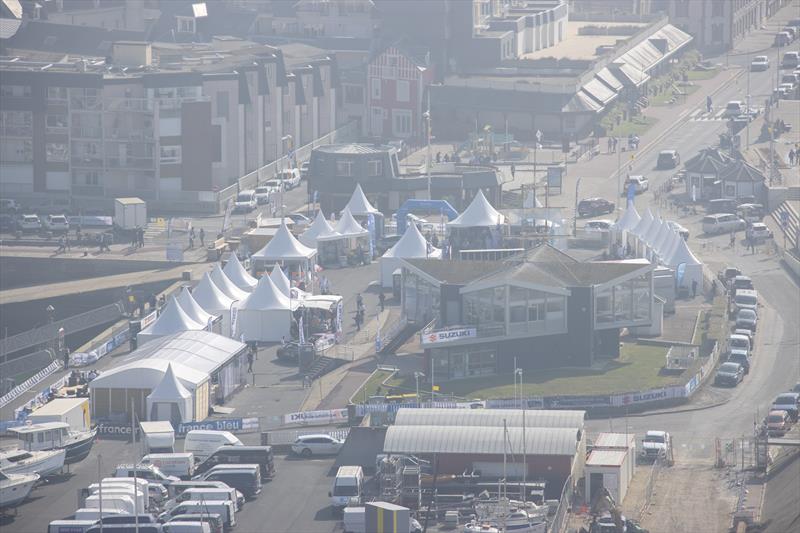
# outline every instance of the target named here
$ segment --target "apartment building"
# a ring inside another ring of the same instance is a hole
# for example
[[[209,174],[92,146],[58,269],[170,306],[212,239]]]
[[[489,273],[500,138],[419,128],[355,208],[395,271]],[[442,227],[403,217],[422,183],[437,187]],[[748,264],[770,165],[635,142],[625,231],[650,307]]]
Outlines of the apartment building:
[[[719,52],[731,49],[752,30],[760,27],[765,19],[784,3],[782,0],[670,0],[668,7],[670,22],[693,36],[697,47],[706,52]]]
[[[181,200],[185,191],[212,191],[226,187],[240,177],[280,157],[294,146],[304,145],[336,128],[336,63],[328,57],[301,62],[299,58],[287,66],[281,49],[228,38],[193,44],[126,42],[113,43],[109,58],[68,57],[65,61],[43,53],[0,58],[0,194],[13,196],[35,193],[62,193],[80,197],[113,197],[133,194],[150,200]]]

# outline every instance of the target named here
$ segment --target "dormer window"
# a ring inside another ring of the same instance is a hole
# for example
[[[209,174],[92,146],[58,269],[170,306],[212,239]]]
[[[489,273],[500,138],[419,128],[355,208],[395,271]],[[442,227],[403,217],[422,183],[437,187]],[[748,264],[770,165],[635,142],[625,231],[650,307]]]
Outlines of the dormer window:
[[[193,34],[196,33],[196,25],[194,17],[187,17],[177,16],[177,31],[180,33],[189,33]]]

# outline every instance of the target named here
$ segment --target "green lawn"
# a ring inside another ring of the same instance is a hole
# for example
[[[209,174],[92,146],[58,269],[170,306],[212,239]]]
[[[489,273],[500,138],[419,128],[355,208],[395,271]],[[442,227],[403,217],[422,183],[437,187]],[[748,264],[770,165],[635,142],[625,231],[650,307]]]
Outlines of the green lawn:
[[[523,374],[523,393],[532,396],[606,394],[642,390],[680,383],[680,376],[670,376],[660,375],[660,371],[664,364],[667,349],[663,347],[631,344],[625,343],[619,360],[610,362],[605,370],[578,369],[574,368],[545,370]],[[450,381],[441,384],[440,394],[469,398],[510,398],[514,396],[513,376],[490,376]]]
[[[368,400],[370,396],[385,395],[389,393],[391,388],[401,385],[404,380],[398,377],[392,377],[395,373],[389,370],[379,369],[372,373],[353,396],[353,400],[357,403],[364,403]],[[412,384],[410,392],[413,392],[414,387],[412,378]]]
[[[687,75],[688,81],[694,81],[707,80],[715,77],[719,73],[719,69],[715,68],[710,70],[688,70]]]
[[[621,137],[626,137],[631,134],[642,135],[659,121],[654,118],[640,115],[629,121],[623,122],[606,133],[609,136]]]
[[[714,301],[711,309],[702,313],[699,319],[698,324],[693,336],[692,343],[701,346],[701,355],[705,356],[710,353],[710,348],[713,342],[719,340],[725,333],[724,329],[727,323],[726,313],[727,307],[727,302],[724,295],[718,295]]]

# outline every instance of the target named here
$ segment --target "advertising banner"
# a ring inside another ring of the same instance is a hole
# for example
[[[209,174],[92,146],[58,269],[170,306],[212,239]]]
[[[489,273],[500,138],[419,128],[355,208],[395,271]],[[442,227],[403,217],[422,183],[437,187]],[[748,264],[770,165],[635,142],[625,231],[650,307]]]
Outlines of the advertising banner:
[[[347,409],[335,409],[331,410],[308,411],[285,414],[283,421],[284,425],[321,425],[336,424],[346,422],[348,418]]]
[[[237,418],[231,419],[208,420],[197,422],[179,423],[176,429],[176,434],[183,435],[193,430],[204,430],[227,431],[235,433],[242,433],[259,431],[259,418]]]
[[[421,343],[424,345],[430,345],[477,337],[477,328],[461,328],[459,329],[454,329],[430,332],[421,334]]]
[[[573,409],[598,408],[611,406],[611,396],[598,395],[596,396],[570,396],[544,397],[545,408],[556,409]]]

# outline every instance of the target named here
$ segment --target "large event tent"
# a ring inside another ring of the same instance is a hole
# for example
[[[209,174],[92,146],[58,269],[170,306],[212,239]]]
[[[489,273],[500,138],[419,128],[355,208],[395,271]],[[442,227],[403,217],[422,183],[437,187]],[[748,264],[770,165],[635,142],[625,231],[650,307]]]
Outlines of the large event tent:
[[[435,248],[430,245],[421,233],[416,225],[412,223],[407,226],[405,233],[395,245],[384,253],[380,259],[381,281],[381,285],[386,288],[392,287],[393,281],[392,277],[393,273],[400,265],[398,259],[419,258],[441,258],[441,249]]]
[[[197,302],[192,295],[188,287],[184,286],[177,298],[178,303],[188,316],[197,322],[203,324],[208,324],[210,320],[212,323],[219,315],[214,315],[205,311]]]
[[[163,378],[147,397],[147,404],[148,421],[169,421],[174,426],[191,421],[193,416],[192,394],[177,380],[171,364],[168,364],[166,372]]]
[[[276,342],[290,335],[291,311],[289,298],[278,289],[269,276],[264,275],[252,293],[243,301],[239,304],[236,313],[236,335],[242,337],[245,341]]]
[[[230,311],[234,301],[222,292],[211,279],[210,274],[207,272],[191,293],[197,303],[207,312],[213,315],[218,315],[222,316],[222,331],[226,336],[230,331]]]
[[[231,281],[223,271],[221,266],[218,262],[211,272],[211,279],[220,290],[228,297],[235,301],[243,300],[247,295],[249,291],[242,290],[235,284]]]
[[[236,253],[232,253],[226,265],[222,270],[229,280],[233,283],[240,289],[247,292],[251,292],[256,285],[258,280],[250,275],[241,264]]]
[[[263,248],[251,256],[252,267],[255,272],[266,272],[268,266],[277,263],[289,271],[290,277],[298,283],[304,282],[306,286],[310,285],[311,280],[314,269],[317,251],[302,244],[291,233],[283,222],[275,235]]]
[[[157,320],[136,335],[139,345],[159,337],[161,337],[184,331],[201,330],[206,329],[208,323],[201,323],[194,320],[186,313],[173,296],[159,314]]]

